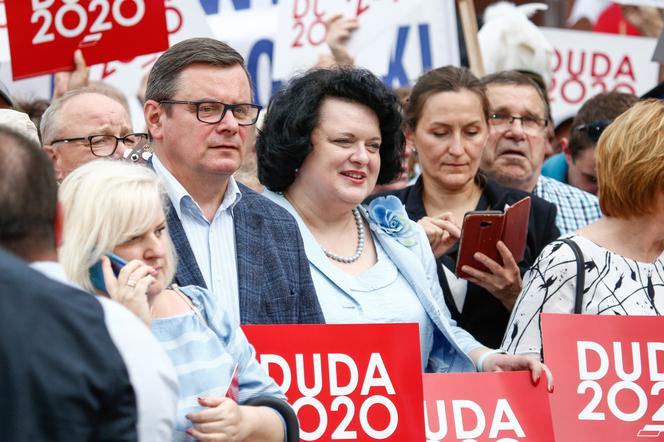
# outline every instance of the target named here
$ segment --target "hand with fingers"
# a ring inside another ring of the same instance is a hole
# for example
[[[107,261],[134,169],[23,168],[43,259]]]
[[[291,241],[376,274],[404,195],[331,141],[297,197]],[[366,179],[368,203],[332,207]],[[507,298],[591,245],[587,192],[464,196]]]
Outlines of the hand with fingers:
[[[282,442],[284,433],[283,425],[277,414],[266,407],[240,406],[234,400],[224,397],[199,397],[198,401],[200,405],[207,408],[201,411],[189,413],[185,416],[192,422],[192,427],[185,432],[200,442],[233,442],[248,441]]]
[[[110,297],[117,302],[121,304],[131,311],[143,321],[146,325],[150,326],[151,320],[147,294],[151,284],[156,281],[154,268],[145,264],[139,260],[133,260],[127,263],[120,271],[117,278],[113,272],[109,258],[102,255],[102,269],[104,278],[104,282]]]
[[[520,270],[511,252],[503,242],[499,241],[496,246],[503,262],[502,265],[483,254],[478,252],[473,255],[475,259],[487,268],[489,272],[482,271],[466,265],[460,269],[468,275],[466,279],[490,292],[495,297],[511,312],[522,287],[522,280]]]
[[[348,52],[346,45],[353,33],[360,26],[356,18],[347,18],[340,14],[336,14],[326,21],[326,41],[338,66],[352,66],[354,63],[354,59]]]
[[[549,392],[554,392],[554,382],[552,374],[547,366],[533,357],[521,355],[512,355],[489,351],[490,354],[483,360],[481,371],[488,372],[516,371],[523,370],[529,370],[531,373],[531,380],[535,386],[539,383],[543,374],[545,375],[547,383],[547,388]]]
[[[89,69],[80,49],[77,49],[74,53],[74,59],[75,69],[72,71],[59,72],[54,75],[54,99],[59,97],[71,90],[88,86],[89,82]]]
[[[430,217],[426,216],[420,219],[417,223],[424,229],[435,257],[438,258],[446,253],[458,240],[460,236],[461,230],[452,220],[452,216],[449,211],[435,217]]]

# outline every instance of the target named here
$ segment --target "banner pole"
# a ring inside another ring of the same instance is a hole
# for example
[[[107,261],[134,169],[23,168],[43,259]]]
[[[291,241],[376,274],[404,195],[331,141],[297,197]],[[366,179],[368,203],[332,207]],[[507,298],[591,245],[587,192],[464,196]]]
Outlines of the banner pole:
[[[477,35],[478,31],[474,0],[457,0],[457,7],[460,17],[471,71],[479,78],[484,76],[485,72]]]

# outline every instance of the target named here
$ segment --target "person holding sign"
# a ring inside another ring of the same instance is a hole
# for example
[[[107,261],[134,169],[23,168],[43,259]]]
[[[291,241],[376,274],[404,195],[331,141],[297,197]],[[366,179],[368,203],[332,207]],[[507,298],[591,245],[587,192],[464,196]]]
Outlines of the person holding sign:
[[[253,349],[240,329],[232,324],[225,309],[208,290],[196,286],[178,287],[170,284],[175,272],[176,253],[167,231],[164,206],[165,192],[158,177],[147,167],[115,161],[98,160],[77,168],[61,184],[58,195],[65,209],[64,241],[59,253],[65,271],[71,280],[91,292],[104,293],[124,305],[150,324],[153,333],[173,363],[180,386],[174,440],[183,440],[284,441],[284,427],[278,414],[270,408],[243,405],[247,400],[261,396],[271,396],[285,401],[284,395],[258,364]],[[236,381],[239,389],[238,395],[230,394]]]
[[[529,196],[527,192],[502,186],[479,171],[480,160],[489,134],[489,107],[484,86],[468,69],[449,66],[430,71],[419,78],[405,107],[405,135],[416,149],[422,173],[416,183],[404,189],[392,192],[404,203],[409,217],[424,228],[437,260],[438,278],[453,319],[482,343],[491,347],[498,347],[504,334],[512,307],[521,288],[521,276],[534,261],[545,245],[560,235],[555,225],[556,206],[532,195],[530,215],[523,222],[528,224],[525,252],[521,261],[516,261],[502,240],[497,243],[498,254],[494,254],[495,260],[476,249],[472,251],[476,265],[462,267],[463,272],[454,272],[460,253],[459,243],[449,246],[459,237],[459,229],[468,211],[502,210]]]
[[[548,245],[524,278],[524,287],[512,313],[502,348],[512,353],[543,357],[540,313],[574,313],[616,315],[661,315],[664,311],[664,137],[664,102],[660,100],[648,100],[634,105],[606,128],[600,137],[597,146],[598,197],[605,217]]]
[[[375,199],[368,207],[361,204],[377,183],[387,183],[400,173],[404,140],[401,130],[402,120],[396,96],[376,77],[367,70],[342,68],[333,70],[314,70],[294,79],[272,98],[256,145],[259,179],[269,189],[265,195],[289,211],[297,220],[304,243],[318,297],[327,323],[373,323],[410,322],[419,324],[422,367],[429,372],[482,371],[531,369],[534,379],[539,379],[544,367],[531,358],[514,358],[485,347],[451,320],[436,274],[436,264],[426,235],[420,226],[409,220],[402,204],[395,196]]]

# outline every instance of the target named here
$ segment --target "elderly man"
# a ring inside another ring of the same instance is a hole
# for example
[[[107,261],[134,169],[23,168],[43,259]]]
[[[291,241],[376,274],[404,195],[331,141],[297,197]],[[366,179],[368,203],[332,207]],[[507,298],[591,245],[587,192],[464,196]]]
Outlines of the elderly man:
[[[95,159],[104,157],[121,158],[127,149],[133,149],[148,143],[147,133],[133,133],[130,117],[126,109],[113,94],[102,88],[86,87],[69,91],[59,98],[55,99],[43,114],[40,125],[43,148],[52,159],[56,174],[56,179],[60,182],[72,171],[79,166]]]
[[[8,403],[9,415],[0,411],[0,422],[5,440],[118,440],[162,441],[170,440],[174,426],[177,397],[177,384],[175,372],[167,356],[148,328],[134,315],[114,301],[85,293],[70,283],[57,259],[56,245],[61,242],[62,214],[57,202],[57,185],[51,163],[37,142],[4,125],[0,126],[0,197],[0,247],[27,261],[33,269],[48,278],[43,278],[28,269],[19,271],[23,279],[7,278],[3,269],[0,291],[5,297],[0,300],[0,335],[7,340],[0,342],[9,364],[9,373],[0,370],[1,385],[13,388],[0,388],[2,402]],[[11,261],[0,255],[0,261]]]
[[[208,38],[198,38],[183,41],[173,46],[158,59],[149,75],[144,110],[147,126],[153,138],[152,167],[163,178],[172,206],[168,216],[168,225],[180,259],[175,281],[181,285],[193,284],[207,287],[220,298],[233,323],[321,323],[324,319],[314,289],[301,237],[295,220],[283,209],[233,179],[232,175],[240,166],[245,155],[248,132],[255,123],[261,107],[251,102],[251,83],[241,55],[224,43]]]
[[[505,186],[517,188],[534,194],[552,203],[556,204],[558,208],[556,224],[562,234],[573,231],[593,222],[601,217],[598,200],[595,196],[547,177],[541,176],[541,170],[544,159],[547,140],[546,126],[549,120],[549,108],[541,90],[533,80],[523,74],[513,71],[505,71],[487,76],[482,80],[487,88],[487,94],[490,106],[490,133],[481,163],[482,170]]]

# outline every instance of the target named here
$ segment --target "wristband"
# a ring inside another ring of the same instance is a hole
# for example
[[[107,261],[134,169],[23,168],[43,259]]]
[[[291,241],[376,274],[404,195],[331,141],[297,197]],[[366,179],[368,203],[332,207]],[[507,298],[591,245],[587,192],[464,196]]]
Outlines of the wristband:
[[[487,358],[492,355],[497,354],[507,354],[506,352],[500,349],[493,349],[495,350],[490,350],[482,354],[479,358],[476,364],[476,368],[478,372],[483,372],[484,370],[484,363]]]

